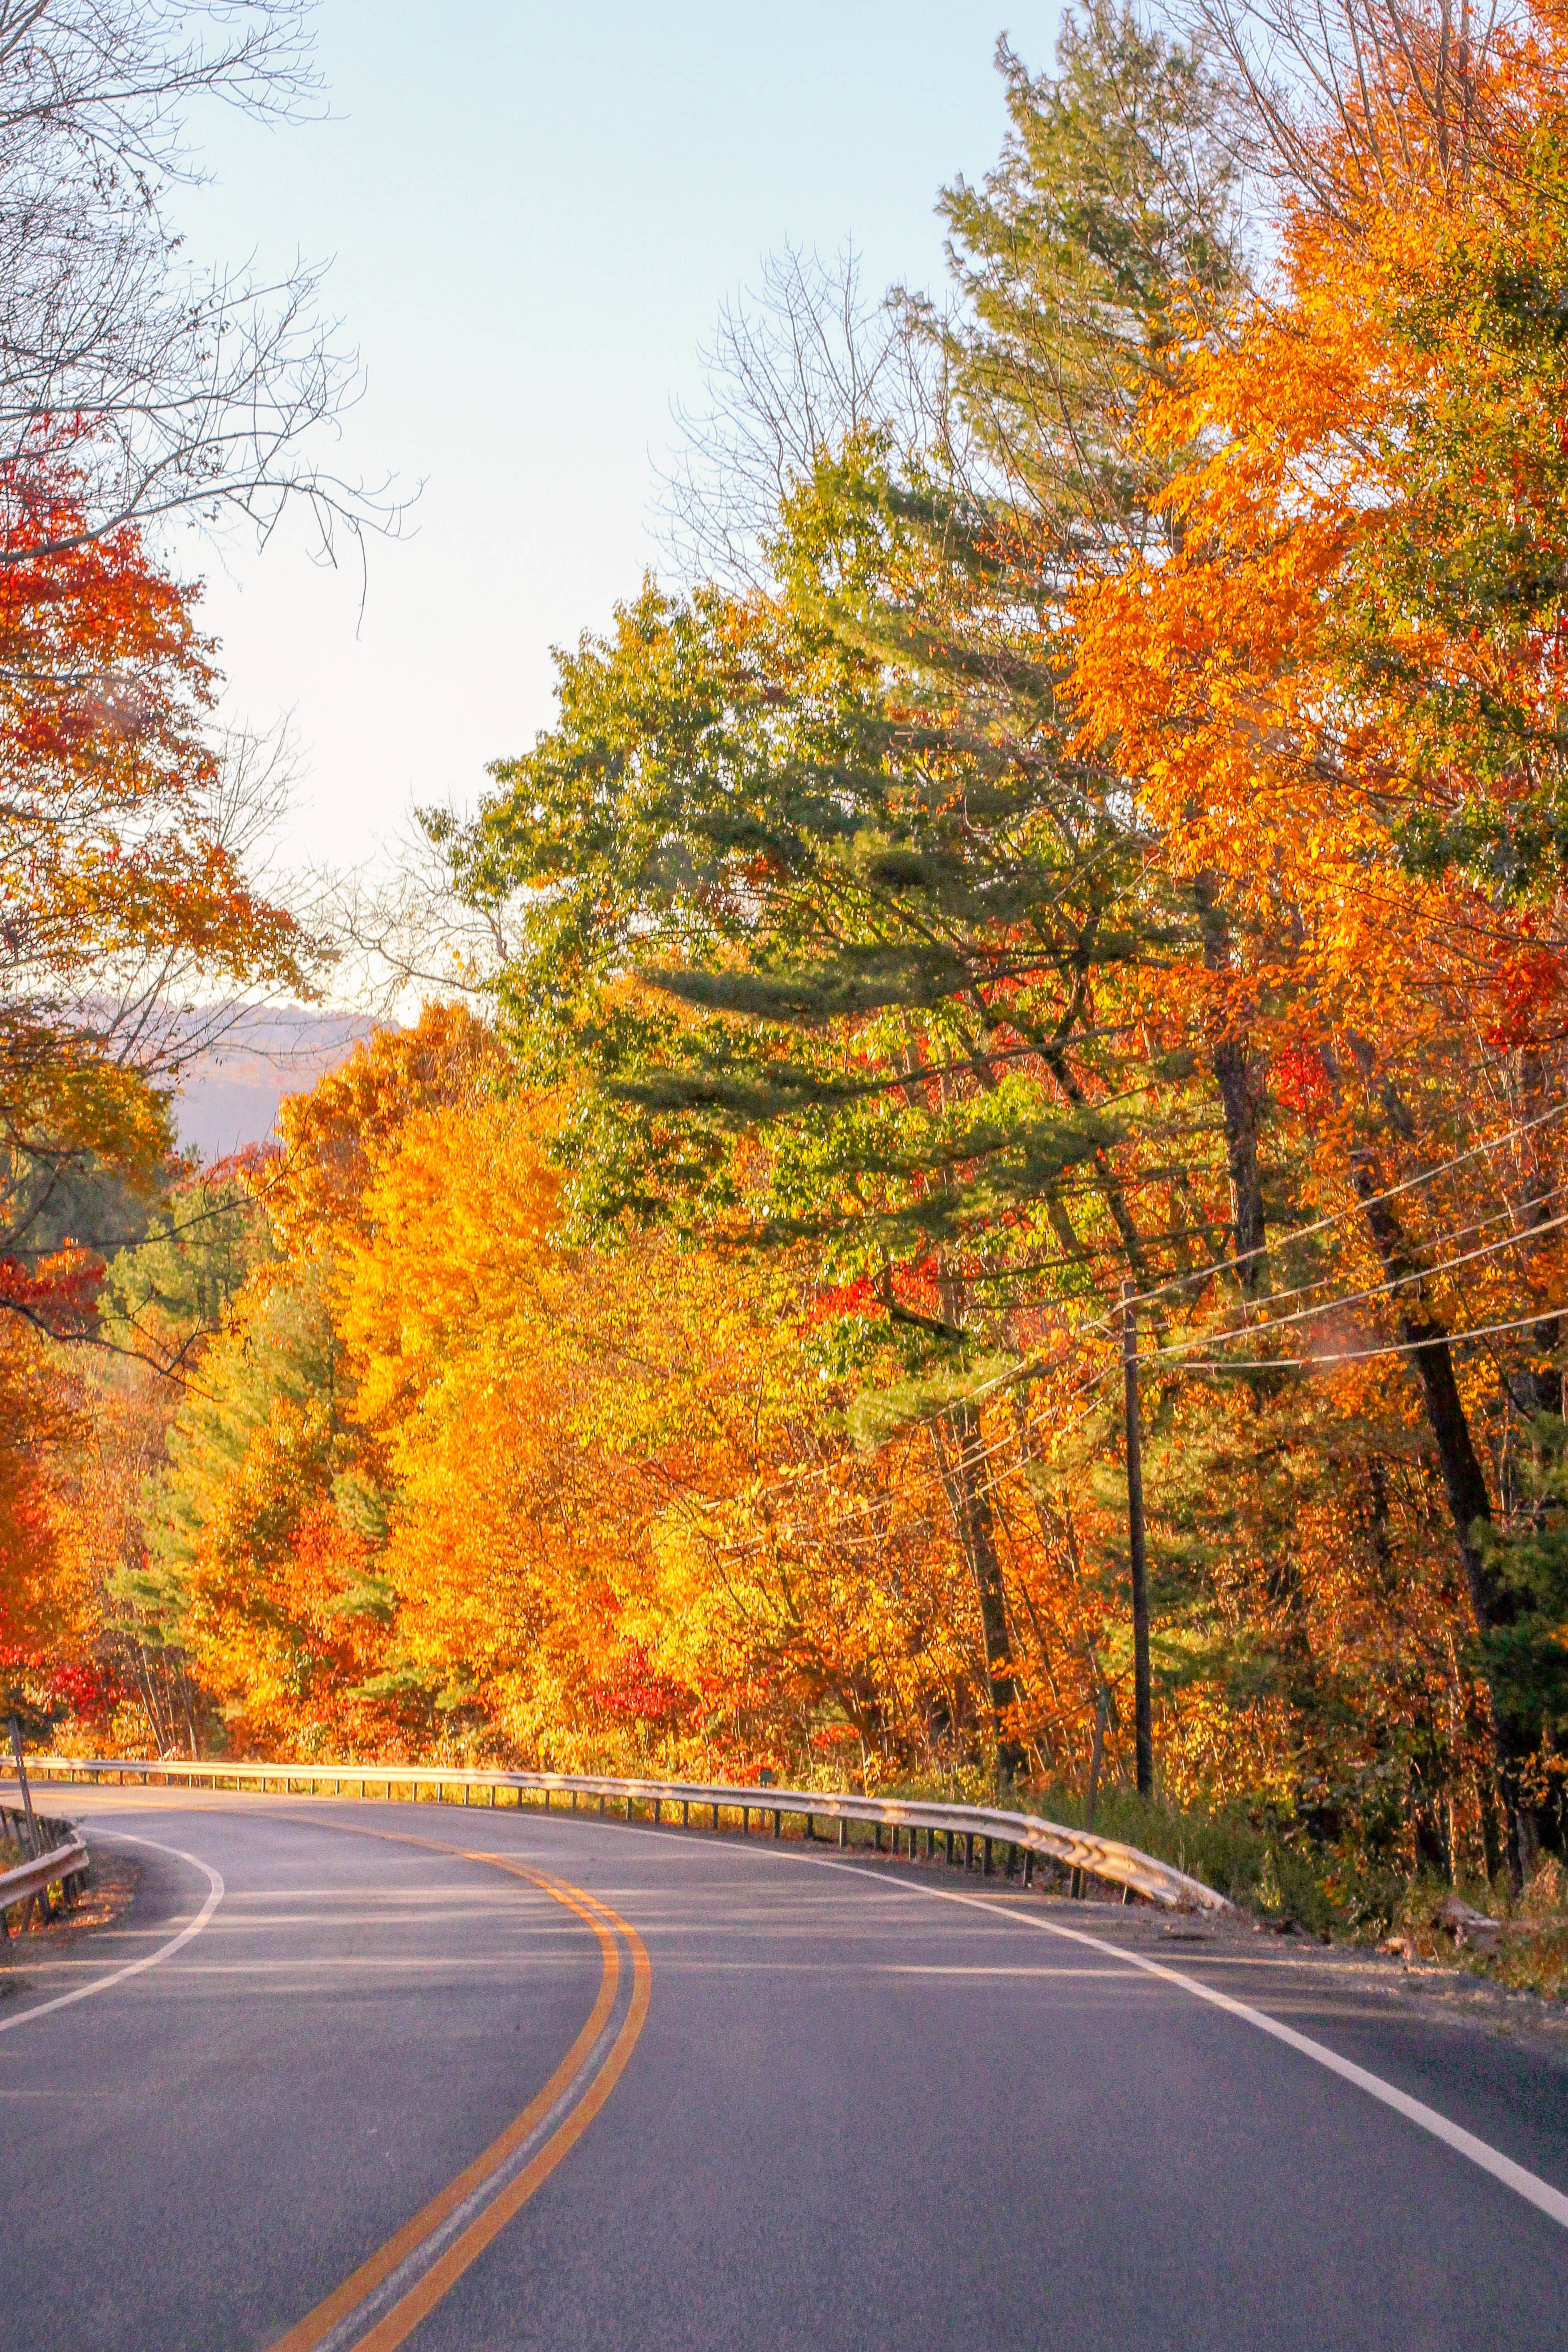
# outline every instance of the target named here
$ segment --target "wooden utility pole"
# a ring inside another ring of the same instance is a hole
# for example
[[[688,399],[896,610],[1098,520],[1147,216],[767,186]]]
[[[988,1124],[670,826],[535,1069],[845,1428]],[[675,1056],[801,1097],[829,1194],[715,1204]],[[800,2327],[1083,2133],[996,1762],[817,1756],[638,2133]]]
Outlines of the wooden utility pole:
[[[1128,1500],[1128,1523],[1134,1662],[1136,1788],[1141,1797],[1153,1795],[1152,1692],[1141,1444],[1136,1313],[1131,1280],[1123,1286],[1123,1355],[1124,1374],[1125,1447]]]
[[[26,1816],[31,1858],[37,1861],[44,1850],[37,1827],[26,1770],[21,1727],[18,1717],[13,1714],[9,1722],[10,1738]],[[27,1915],[24,1910],[24,1926]]]

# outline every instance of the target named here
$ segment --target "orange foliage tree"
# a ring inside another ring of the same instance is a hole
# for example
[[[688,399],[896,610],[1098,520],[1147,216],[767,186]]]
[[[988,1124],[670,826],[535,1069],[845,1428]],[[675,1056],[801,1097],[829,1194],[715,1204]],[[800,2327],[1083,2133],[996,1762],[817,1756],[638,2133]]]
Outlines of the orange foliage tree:
[[[0,1540],[0,1640],[29,1612],[23,1588],[47,1578],[53,1518],[46,1498],[61,1465],[46,1463],[19,1400],[51,1381],[47,1341],[92,1334],[103,1265],[78,1221],[79,1180],[108,1171],[150,1201],[171,1150],[165,1085],[179,1061],[181,992],[193,986],[299,984],[299,928],[248,884],[231,840],[232,801],[204,731],[214,695],[213,649],[194,625],[195,592],[167,574],[129,525],[98,540],[84,540],[69,435],[57,433],[4,488],[0,583],[0,1311],[15,1409],[0,1429],[1,1479],[10,1493],[30,1492],[26,1535]],[[71,1419],[71,1399],[62,1393],[52,1417],[61,1428]]]

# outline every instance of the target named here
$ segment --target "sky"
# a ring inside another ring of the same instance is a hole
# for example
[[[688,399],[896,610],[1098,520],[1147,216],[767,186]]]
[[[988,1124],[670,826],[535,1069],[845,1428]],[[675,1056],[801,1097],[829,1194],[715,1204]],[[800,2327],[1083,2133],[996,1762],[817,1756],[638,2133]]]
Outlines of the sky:
[[[267,549],[179,550],[180,568],[205,573],[205,622],[222,642],[225,722],[267,730],[290,714],[301,779],[284,858],[355,866],[394,835],[414,802],[474,805],[488,761],[525,749],[551,717],[551,647],[602,625],[660,556],[657,478],[675,443],[672,402],[701,404],[700,356],[724,299],[756,283],[766,255],[794,244],[830,257],[852,238],[868,285],[939,286],[945,271],[935,198],[945,181],[981,175],[998,153],[1006,123],[994,47],[1003,29],[1032,67],[1048,64],[1058,11],[1040,4],[1004,14],[1005,0],[730,0],[591,5],[479,0],[451,11],[392,0],[321,0],[319,52],[331,117],[277,131],[216,110],[195,126],[212,184],[182,201],[190,255],[273,268],[329,257],[329,299],[364,362],[366,387],[330,457],[342,472],[422,487],[400,541],[371,544],[363,608],[359,567],[319,568],[301,522],[282,525]]]

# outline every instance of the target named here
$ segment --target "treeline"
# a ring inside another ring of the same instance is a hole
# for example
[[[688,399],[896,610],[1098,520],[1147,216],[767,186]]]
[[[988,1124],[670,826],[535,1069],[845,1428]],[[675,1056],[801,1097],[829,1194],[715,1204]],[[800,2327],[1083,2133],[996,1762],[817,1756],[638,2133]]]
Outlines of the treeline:
[[[1346,1916],[1385,1916],[1402,1874],[1523,1880],[1563,1837],[1568,1643],[1563,1391],[1563,591],[1568,474],[1568,16],[1532,5],[1481,37],[1437,0],[1376,0],[1313,17],[1218,1],[1185,27],[1094,7],[1069,19],[1049,73],[1001,49],[1011,131],[993,173],[945,192],[953,299],[857,314],[852,289],[796,268],[730,336],[678,499],[704,577],[643,590],[561,661],[557,723],[493,775],[476,822],[428,821],[458,896],[510,942],[488,1021],[435,1007],[288,1108],[279,1154],[172,1202],[163,1233],[110,1268],[103,1328],[184,1348],[199,1279],[229,1301],[161,1418],[141,1366],[76,1376],[100,1470],[56,1479],[59,1556],[28,1655],[96,1659],[115,1736],[307,1753],[342,1750],[1018,1782],[1075,1790],[1135,1772],[1123,1356],[1130,1320],[1140,1354],[1155,1789],[1176,1802],[1248,1805],[1301,1851]]]

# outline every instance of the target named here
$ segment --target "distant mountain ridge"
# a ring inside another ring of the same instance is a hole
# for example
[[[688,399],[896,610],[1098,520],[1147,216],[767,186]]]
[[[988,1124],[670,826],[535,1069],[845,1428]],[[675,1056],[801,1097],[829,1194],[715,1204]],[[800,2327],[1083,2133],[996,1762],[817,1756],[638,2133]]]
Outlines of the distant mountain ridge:
[[[279,1103],[286,1095],[305,1090],[346,1061],[357,1044],[369,1037],[378,1024],[365,1016],[286,1004],[243,1013],[220,1044],[203,1051],[186,1068],[173,1106],[180,1147],[195,1150],[206,1164],[267,1139],[274,1130]]]

